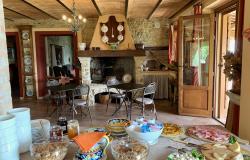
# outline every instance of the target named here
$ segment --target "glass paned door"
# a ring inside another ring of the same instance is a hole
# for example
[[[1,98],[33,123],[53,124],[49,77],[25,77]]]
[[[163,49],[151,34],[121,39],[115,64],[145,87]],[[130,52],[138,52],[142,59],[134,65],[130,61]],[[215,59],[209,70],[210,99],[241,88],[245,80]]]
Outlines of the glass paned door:
[[[179,112],[180,114],[200,116],[211,116],[212,106],[212,100],[211,93],[213,75],[212,74],[212,56],[211,52],[212,50],[211,45],[213,42],[210,35],[212,32],[211,19],[212,19],[210,15],[195,15],[197,16],[181,17],[179,21],[179,66]]]

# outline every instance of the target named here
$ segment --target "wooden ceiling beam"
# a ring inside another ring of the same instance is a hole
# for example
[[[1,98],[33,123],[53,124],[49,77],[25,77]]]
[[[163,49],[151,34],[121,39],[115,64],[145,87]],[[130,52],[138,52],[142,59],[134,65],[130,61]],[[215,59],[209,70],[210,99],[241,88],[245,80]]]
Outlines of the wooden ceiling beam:
[[[57,0],[57,2],[71,13],[73,13],[71,9],[66,6],[61,0]]]
[[[15,21],[9,18],[5,17],[5,20],[13,21]]]
[[[21,0],[24,2],[34,8],[47,15],[53,19],[60,20],[56,17],[55,17],[52,15],[39,8],[35,6],[29,2],[25,0]]]
[[[191,6],[195,4],[196,2],[197,4],[197,0],[192,0],[189,2],[176,12],[172,14],[172,15],[168,18],[171,19],[173,18],[187,9]]]
[[[128,14],[128,9],[129,5],[128,7],[129,1],[130,0],[125,0],[125,18],[127,18]]]
[[[147,19],[150,19],[152,16],[154,12],[155,12],[162,2],[162,0],[158,0],[157,4],[155,6],[148,16]]]
[[[10,11],[20,15],[29,19],[34,20],[36,19],[33,18],[23,14],[11,9],[4,6],[3,8]]]
[[[102,14],[95,0],[91,0],[98,13],[99,16],[103,15]]]

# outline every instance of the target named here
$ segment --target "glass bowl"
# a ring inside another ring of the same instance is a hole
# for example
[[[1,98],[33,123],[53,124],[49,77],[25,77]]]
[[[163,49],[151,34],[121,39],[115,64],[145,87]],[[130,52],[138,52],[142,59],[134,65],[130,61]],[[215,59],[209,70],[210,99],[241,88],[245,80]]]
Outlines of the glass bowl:
[[[117,139],[112,141],[111,146],[111,151],[113,156],[115,160],[147,160],[147,159],[149,152],[149,147],[147,143],[143,141],[138,141],[134,139],[128,137],[124,137],[124,138]]]
[[[51,142],[35,143],[30,146],[30,151],[32,159],[33,160],[63,160],[65,157],[67,153],[68,149],[68,142],[61,141],[59,142]]]

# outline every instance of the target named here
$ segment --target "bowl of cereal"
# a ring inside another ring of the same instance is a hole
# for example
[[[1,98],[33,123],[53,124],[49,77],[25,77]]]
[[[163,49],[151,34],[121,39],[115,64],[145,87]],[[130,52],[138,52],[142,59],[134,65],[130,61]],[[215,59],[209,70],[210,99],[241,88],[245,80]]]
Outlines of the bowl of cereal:
[[[129,137],[122,137],[124,138],[117,139],[111,142],[111,152],[115,160],[147,160],[149,152],[149,147],[147,143],[146,142],[138,141]]]
[[[51,142],[33,143],[30,147],[30,152],[32,159],[33,160],[63,160],[65,157],[67,153],[68,149],[68,142],[64,141],[59,141],[57,142]]]

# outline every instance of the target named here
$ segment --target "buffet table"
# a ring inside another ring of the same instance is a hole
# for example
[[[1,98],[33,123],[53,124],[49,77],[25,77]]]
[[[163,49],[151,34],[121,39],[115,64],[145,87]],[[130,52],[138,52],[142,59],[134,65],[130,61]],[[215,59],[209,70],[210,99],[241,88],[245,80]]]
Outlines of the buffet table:
[[[151,160],[166,160],[168,155],[173,152],[175,152],[177,151],[173,148],[184,148],[191,149],[191,148],[186,146],[186,145],[173,140],[169,138],[164,137],[160,137],[157,144],[150,146],[149,151],[149,155],[148,159]],[[68,148],[68,153],[65,159],[66,160],[72,160],[77,149],[77,146],[73,143],[71,143]],[[196,144],[202,144],[206,143],[206,142],[182,135],[181,138],[185,138],[186,143],[187,142],[190,142]],[[31,160],[30,154],[29,152],[21,155],[21,160]],[[107,149],[107,154],[108,160],[114,160],[114,159],[111,153],[110,144]],[[245,150],[250,151],[250,145],[242,144],[241,143],[241,148],[243,148]]]

